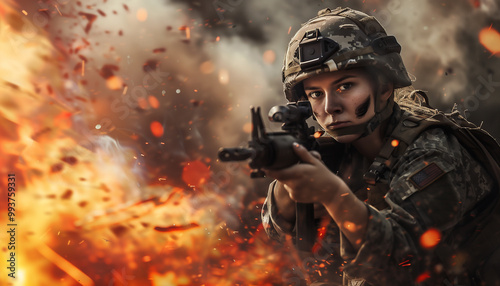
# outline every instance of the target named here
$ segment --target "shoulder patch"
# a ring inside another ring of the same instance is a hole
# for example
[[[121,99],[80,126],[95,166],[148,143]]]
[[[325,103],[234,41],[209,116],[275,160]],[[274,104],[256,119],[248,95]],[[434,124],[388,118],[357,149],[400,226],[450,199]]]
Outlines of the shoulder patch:
[[[437,164],[433,163],[431,163],[420,170],[413,175],[409,178],[412,183],[419,189],[422,189],[426,187],[432,183],[445,174],[445,173]]]

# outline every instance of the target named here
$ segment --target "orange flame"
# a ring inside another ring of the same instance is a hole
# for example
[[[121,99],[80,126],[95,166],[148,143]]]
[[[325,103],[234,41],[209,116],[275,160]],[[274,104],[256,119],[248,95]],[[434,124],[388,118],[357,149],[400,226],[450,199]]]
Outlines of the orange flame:
[[[127,87],[118,76],[106,77],[106,86],[95,85],[87,90],[85,85],[68,88],[66,82],[75,80],[71,75],[64,77],[64,67],[71,65],[56,50],[45,32],[32,34],[29,45],[23,44],[24,34],[14,29],[4,29],[0,35],[0,53],[4,57],[0,69],[0,133],[0,161],[0,177],[7,178],[7,173],[16,173],[16,187],[22,196],[16,215],[16,222],[19,226],[16,256],[18,263],[16,285],[274,285],[281,284],[282,274],[291,268],[290,253],[276,250],[254,218],[259,217],[261,201],[243,203],[243,197],[248,198],[245,186],[241,184],[231,190],[231,198],[212,189],[212,172],[209,158],[188,162],[178,173],[187,184],[201,186],[209,191],[195,193],[190,190],[146,183],[141,172],[136,170],[140,163],[138,152],[120,146],[115,139],[99,134],[83,134],[79,128],[86,119],[102,115],[78,110],[57,101],[56,95],[62,95],[74,101],[76,94],[109,93],[108,89],[124,91],[111,93],[121,97],[127,93]],[[162,136],[165,131],[158,120],[142,127],[156,136]],[[7,10],[10,20],[22,21],[20,9],[4,9],[5,1],[0,4],[0,13]],[[85,63],[95,63],[95,58],[82,63],[82,74],[78,68],[73,76],[83,75]],[[154,108],[157,102],[150,97],[141,97]],[[0,285],[9,285],[7,274],[0,277]],[[0,216],[8,218],[4,203],[0,208]],[[87,67],[85,78],[92,78],[92,70]],[[0,27],[7,27],[5,20],[0,15]],[[6,231],[0,233],[0,241],[6,241]],[[228,80],[228,74],[221,73],[221,81]],[[158,155],[141,149],[146,156]],[[229,202],[239,207],[227,208]]]

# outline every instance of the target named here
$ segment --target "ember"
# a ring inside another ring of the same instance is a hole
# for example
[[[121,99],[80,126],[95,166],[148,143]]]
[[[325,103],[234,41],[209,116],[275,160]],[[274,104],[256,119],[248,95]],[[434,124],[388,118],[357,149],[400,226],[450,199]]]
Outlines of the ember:
[[[164,129],[162,124],[157,121],[153,121],[150,126],[151,131],[152,133],[155,137],[159,137],[163,136],[164,132]]]
[[[94,21],[96,20],[97,16],[94,14],[87,13],[81,12],[79,12],[78,15],[81,15],[85,17],[88,21],[88,22],[85,28],[84,29],[85,33],[87,33],[88,34],[92,27]]]
[[[157,48],[153,50],[153,53],[163,53],[167,50],[164,48]]]
[[[246,142],[251,126],[246,117],[249,105],[281,100],[279,78],[268,77],[271,72],[279,77],[279,63],[283,50],[270,43],[290,35],[299,15],[279,12],[261,30],[257,13],[250,18],[243,12],[254,11],[251,1],[219,12],[225,20],[215,17],[211,2],[206,5],[201,1],[173,1],[166,3],[97,1],[93,3],[61,1],[55,7],[52,1],[32,1],[33,7],[25,7],[29,1],[20,1],[15,8],[8,6],[13,0],[0,3],[0,52],[2,56],[0,88],[0,176],[15,171],[20,195],[18,208],[19,244],[23,246],[17,250],[19,285],[282,285],[285,277],[301,263],[289,240],[284,249],[268,239],[260,224],[260,208],[266,188],[248,180],[249,169],[243,164],[221,166],[213,156],[222,144]],[[440,241],[439,237],[430,233],[421,238],[430,247]],[[427,63],[409,48],[406,55],[423,67]],[[498,52],[488,39],[483,44],[492,53]],[[495,39],[494,28],[485,28],[487,37]],[[35,22],[36,33],[28,32],[30,21]],[[196,9],[209,13],[197,19]],[[272,22],[281,24],[275,32],[271,31]],[[325,230],[321,225],[318,235],[323,239]],[[6,216],[5,204],[1,206],[0,215]],[[196,3],[189,9],[184,9],[188,2]],[[0,278],[0,285],[6,285],[5,276]],[[351,223],[345,226],[354,230],[358,227]],[[282,14],[293,22],[284,22]],[[5,231],[0,238],[5,242]]]
[[[480,31],[479,35],[479,39],[482,45],[492,53],[492,54],[497,55],[500,53],[500,33],[496,30],[490,26],[489,28],[484,28]]]
[[[194,228],[199,227],[199,224],[195,223],[191,223],[188,225],[177,226],[161,227],[157,226],[153,229],[159,232],[172,232],[177,231],[188,230]]]
[[[440,241],[441,239],[441,234],[439,230],[432,228],[424,232],[420,238],[420,243],[423,248],[427,248],[427,249],[435,247]]]

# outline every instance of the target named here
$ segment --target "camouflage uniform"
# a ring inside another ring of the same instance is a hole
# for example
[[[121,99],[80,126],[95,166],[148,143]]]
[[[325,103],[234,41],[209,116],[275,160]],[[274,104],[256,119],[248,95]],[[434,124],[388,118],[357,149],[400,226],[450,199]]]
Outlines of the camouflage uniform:
[[[323,218],[317,213],[318,238],[312,254],[305,256],[303,265],[310,274],[310,282],[324,282],[336,285],[412,285],[422,281],[421,285],[473,285],[474,273],[468,273],[462,265],[467,257],[465,241],[478,229],[468,227],[477,221],[484,202],[489,200],[488,194],[493,192],[494,181],[475,158],[462,146],[454,135],[443,128],[434,126],[407,143],[408,147],[389,164],[390,170],[384,173],[384,182],[388,182],[388,191],[374,196],[375,191],[365,184],[363,175],[375,165],[365,159],[353,148],[346,146],[346,151],[332,157],[343,156],[338,173],[360,200],[367,202],[369,217],[364,244],[356,252],[328,215]],[[364,68],[392,83],[395,89],[412,85],[400,55],[401,47],[393,36],[389,36],[376,19],[361,12],[347,8],[332,9],[320,10],[317,16],[304,23],[290,41],[283,65],[283,90],[288,101],[296,101],[306,98],[302,82],[319,74],[355,68]],[[334,137],[349,134],[358,134],[365,137],[387,120],[386,137],[392,136],[392,130],[399,130],[398,123],[404,121],[398,106],[391,97],[385,107],[379,106],[376,93],[374,104],[375,115],[365,123],[326,131]],[[286,235],[294,233],[294,224],[284,220],[277,211],[273,196],[274,182],[263,207],[262,220],[268,235],[275,240],[283,241]],[[431,228],[437,229],[441,235],[439,244],[435,248],[426,249],[421,246],[420,240],[423,234]],[[387,163],[379,160],[384,157],[379,154],[374,163]],[[295,282],[294,276],[284,283]],[[493,244],[490,249],[498,248],[498,244]],[[296,272],[296,277],[301,277],[302,273]]]
[[[322,247],[316,247],[313,255],[306,259],[310,263],[305,263],[312,282],[329,282],[322,285],[341,285],[339,266],[344,270],[344,285],[413,285],[422,280],[421,285],[473,285],[473,274],[464,272],[460,265],[464,256],[460,252],[460,245],[470,236],[472,231],[462,227],[462,220],[481,208],[480,202],[492,189],[494,185],[493,180],[484,169],[454,137],[440,128],[433,128],[422,133],[406,150],[388,174],[390,189],[385,198],[388,208],[379,210],[367,204],[369,219],[365,239],[359,251],[355,251],[331,219],[326,227],[326,234],[316,242]],[[363,175],[371,164],[348,145],[348,151],[344,157],[338,174],[361,200],[366,201],[367,190],[363,180]],[[272,239],[283,241],[286,235],[294,235],[294,225],[280,217],[273,199],[274,181],[270,186],[267,198],[263,206],[262,219],[266,232]],[[419,241],[423,233],[430,228],[435,228],[442,234],[438,247],[427,249],[423,249]],[[421,188],[415,182],[423,169],[431,164],[440,174],[438,178]],[[443,267],[443,261],[452,257],[454,261],[451,267]],[[401,114],[392,114],[391,122],[396,122]],[[391,124],[388,130],[396,126]],[[443,250],[442,245],[448,245]]]

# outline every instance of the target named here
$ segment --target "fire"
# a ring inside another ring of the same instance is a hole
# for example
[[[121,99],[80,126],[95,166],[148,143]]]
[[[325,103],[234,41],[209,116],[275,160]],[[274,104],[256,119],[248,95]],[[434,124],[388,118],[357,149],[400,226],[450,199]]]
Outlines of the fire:
[[[72,75],[64,72],[64,66],[73,71],[74,65],[55,48],[45,32],[34,33],[28,41],[22,31],[10,27],[0,17],[0,53],[4,57],[0,64],[0,151],[0,177],[5,179],[8,173],[16,173],[19,204],[16,209],[16,222],[19,226],[16,254],[17,266],[15,285],[232,285],[281,284],[282,272],[293,268],[289,253],[282,252],[267,238],[258,221],[262,200],[248,201],[251,197],[243,184],[224,194],[218,189],[208,157],[185,162],[178,175],[187,184],[196,186],[196,192],[190,189],[148,182],[140,161],[141,155],[156,157],[165,165],[171,162],[154,152],[148,153],[144,146],[122,146],[112,137],[82,127],[84,121],[99,116],[93,108],[79,110],[69,103],[79,102],[90,103],[81,95],[92,94],[94,99],[104,94],[113,94],[120,98],[133,92],[134,85],[127,94],[126,77],[117,75],[102,76],[97,84],[86,86],[76,79],[83,75],[84,62]],[[142,130],[159,138],[167,132],[159,121],[145,123]],[[94,59],[88,58],[85,80],[90,80],[95,66],[103,66]],[[0,7],[12,19],[26,16],[6,6],[3,2]],[[144,97],[153,108],[147,111],[155,111],[159,104],[158,97]],[[219,74],[221,82],[228,83],[229,75],[227,71]],[[0,284],[4,285],[13,282],[5,275],[0,278]],[[7,218],[7,211],[4,203],[0,208],[0,215]],[[1,232],[0,239],[6,241],[6,232]],[[91,121],[91,126],[102,126]],[[6,190],[3,179],[0,186]]]
[[[490,26],[491,27],[485,28],[484,28],[480,31],[479,36],[480,43],[493,54],[497,55],[500,51],[500,33],[496,30]]]

